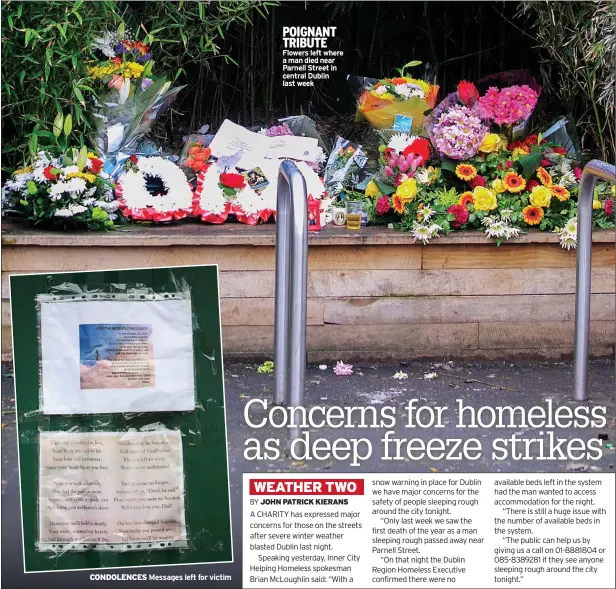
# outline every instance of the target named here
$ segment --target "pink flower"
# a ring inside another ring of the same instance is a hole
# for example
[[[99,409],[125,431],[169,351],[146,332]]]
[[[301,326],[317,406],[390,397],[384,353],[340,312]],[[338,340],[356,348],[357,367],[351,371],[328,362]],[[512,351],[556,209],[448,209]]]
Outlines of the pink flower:
[[[382,196],[377,200],[376,207],[376,211],[378,215],[382,216],[389,212],[391,208],[390,205],[388,196]]]
[[[605,201],[604,206],[604,211],[606,215],[610,217],[613,215],[614,211],[613,204],[613,200],[609,199]]]
[[[338,361],[336,365],[334,366],[333,370],[335,375],[340,376],[347,376],[353,374],[353,366],[349,364],[345,364],[341,361]]]
[[[550,160],[546,159],[542,159],[541,162],[541,166],[545,168],[551,166],[551,164]]]
[[[394,173],[392,167],[390,166],[386,166],[384,169],[385,174],[389,177],[392,177]]]
[[[574,170],[574,174],[575,176],[577,181],[580,182],[582,177],[582,169],[578,167],[577,166]]]
[[[494,87],[490,87],[484,96],[479,98],[477,112],[483,118],[491,120],[500,125],[511,125],[528,119],[532,113],[538,101],[538,93],[527,85],[513,85],[499,90]]]

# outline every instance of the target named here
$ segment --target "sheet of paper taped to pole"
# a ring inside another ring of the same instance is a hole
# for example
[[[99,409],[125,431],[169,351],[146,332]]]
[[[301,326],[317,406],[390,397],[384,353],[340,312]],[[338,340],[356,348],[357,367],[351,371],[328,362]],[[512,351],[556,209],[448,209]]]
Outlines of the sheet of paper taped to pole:
[[[56,550],[58,544],[104,544],[129,543],[133,549],[160,548],[169,543],[185,541],[184,485],[181,435],[179,431],[166,430],[146,432],[104,432],[82,433],[46,432],[40,434],[39,525],[40,550]],[[140,547],[132,543],[147,543]]]

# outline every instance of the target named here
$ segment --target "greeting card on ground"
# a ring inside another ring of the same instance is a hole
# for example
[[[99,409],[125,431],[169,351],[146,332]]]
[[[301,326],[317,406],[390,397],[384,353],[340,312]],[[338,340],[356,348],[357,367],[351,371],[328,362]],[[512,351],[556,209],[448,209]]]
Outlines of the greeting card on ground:
[[[79,414],[172,411],[192,411],[195,407],[195,392],[192,311],[190,294],[178,293],[165,299],[163,295],[150,295],[143,299],[139,296],[119,295],[81,298],[40,295],[37,299],[39,307],[41,368],[41,409],[44,414]]]

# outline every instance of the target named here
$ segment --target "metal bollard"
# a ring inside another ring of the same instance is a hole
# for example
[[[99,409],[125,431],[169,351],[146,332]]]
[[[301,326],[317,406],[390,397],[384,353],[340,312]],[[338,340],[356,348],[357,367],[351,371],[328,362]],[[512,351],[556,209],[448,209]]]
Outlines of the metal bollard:
[[[589,349],[590,313],[591,279],[592,220],[594,189],[597,178],[616,183],[615,167],[599,160],[592,160],[583,169],[578,199],[577,236],[577,262],[576,285],[575,328],[574,353],[574,397],[576,401],[586,401],[588,397],[587,385]]]
[[[307,190],[304,178],[294,163],[290,161],[283,161],[279,172],[277,201],[275,321],[275,376],[276,380],[275,399],[276,404],[286,404],[290,406],[302,406],[304,401],[304,379],[306,359],[307,270],[308,240]],[[290,441],[299,437],[299,427],[294,424],[289,430]]]

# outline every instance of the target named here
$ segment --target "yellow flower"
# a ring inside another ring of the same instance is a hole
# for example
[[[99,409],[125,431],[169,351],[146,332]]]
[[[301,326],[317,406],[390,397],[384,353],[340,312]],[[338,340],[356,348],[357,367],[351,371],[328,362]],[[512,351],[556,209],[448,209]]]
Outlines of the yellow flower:
[[[462,180],[469,181],[477,176],[477,171],[475,167],[470,164],[466,164],[462,163],[462,164],[457,165],[455,169],[455,173],[458,178]]]
[[[372,180],[371,179],[365,190],[365,195],[368,197],[377,197],[381,196],[381,193],[376,183]]]
[[[551,201],[552,193],[547,187],[543,186],[535,186],[532,191],[530,198],[530,202],[533,206],[545,208],[545,207],[549,207]]]
[[[78,172],[73,172],[68,174],[67,174],[66,178],[68,179],[73,178],[81,178],[87,181],[87,182],[94,183],[96,179],[96,175],[90,173]]]
[[[530,151],[529,147],[523,146],[521,147],[515,148],[512,153],[512,160],[516,160],[521,156],[527,155]]]
[[[616,185],[612,185],[611,188],[611,192],[612,196],[616,197]]]
[[[394,95],[392,93],[388,92],[387,92],[383,94],[378,97],[384,100],[392,100],[394,99]]]
[[[15,175],[24,174],[31,172],[32,170],[31,166],[28,166],[21,169],[16,170],[12,173]]]
[[[491,186],[495,193],[498,194],[502,193],[506,191],[507,191],[507,187],[503,184],[502,180],[497,178],[493,182],[492,180]]]
[[[474,208],[478,211],[490,211],[497,208],[497,200],[495,194],[490,190],[485,187],[478,186],[473,190]]]
[[[488,133],[484,138],[482,143],[479,148],[479,151],[485,153],[492,153],[497,152],[504,146],[502,137],[495,133]]]
[[[417,184],[415,178],[409,178],[400,184],[397,188],[395,195],[405,204],[412,201],[415,197],[417,193]]]
[[[559,201],[563,202],[569,200],[570,196],[570,192],[564,187],[559,185],[553,185],[548,188],[554,197],[555,196]]]
[[[593,202],[593,209],[597,210],[602,208],[602,204],[601,203],[598,199],[594,199]]]
[[[539,167],[536,172],[537,177],[543,185],[548,187],[552,185],[553,180],[549,172],[542,167]]]

